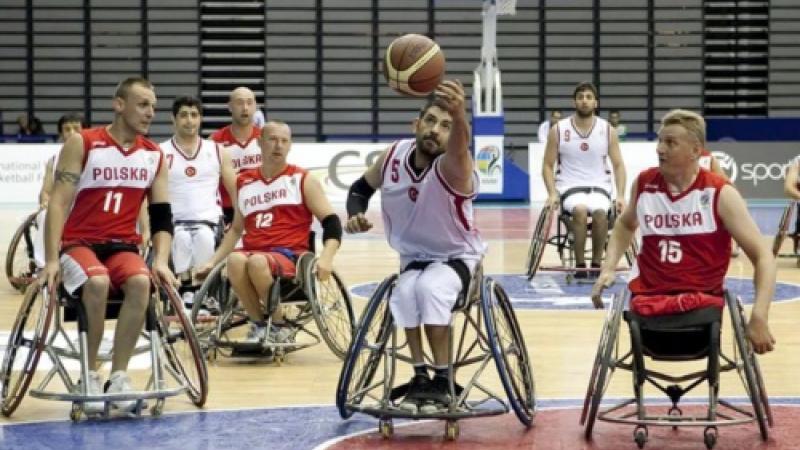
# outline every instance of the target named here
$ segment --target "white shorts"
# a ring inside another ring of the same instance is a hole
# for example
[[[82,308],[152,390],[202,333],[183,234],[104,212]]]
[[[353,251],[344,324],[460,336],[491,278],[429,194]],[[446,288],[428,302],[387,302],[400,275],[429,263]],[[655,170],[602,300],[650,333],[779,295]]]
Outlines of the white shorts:
[[[423,270],[406,270],[400,274],[389,301],[392,314],[397,327],[408,328],[415,328],[421,325],[435,325],[446,326],[450,325],[452,311],[459,294],[463,288],[461,279],[453,268],[441,262],[433,262]],[[463,260],[470,272],[474,273],[478,260]]]
[[[174,228],[174,232],[172,244],[172,259],[175,271],[178,274],[185,272],[191,268],[195,268],[204,264],[210,260],[213,255],[215,250],[216,232],[212,227],[204,224],[176,224]]]
[[[597,210],[608,212],[611,204],[610,200],[605,194],[598,192],[584,193],[586,192],[575,192],[562,199],[562,206],[563,210],[571,214],[572,214],[576,207],[583,204],[587,209],[589,214],[593,214]]]

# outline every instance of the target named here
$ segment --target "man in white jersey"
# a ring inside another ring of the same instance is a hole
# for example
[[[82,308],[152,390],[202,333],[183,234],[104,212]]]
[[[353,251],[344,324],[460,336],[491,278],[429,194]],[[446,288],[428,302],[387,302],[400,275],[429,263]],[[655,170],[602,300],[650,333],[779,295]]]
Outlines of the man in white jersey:
[[[202,105],[198,99],[190,96],[183,96],[175,99],[172,106],[172,119],[175,132],[172,138],[160,144],[169,168],[169,193],[173,216],[174,230],[171,255],[175,272],[181,281],[181,291],[186,308],[191,308],[193,293],[198,287],[192,284],[192,270],[205,265],[214,253],[217,233],[222,211],[216,200],[218,187],[221,181],[231,198],[235,199],[235,176],[228,153],[211,140],[200,138],[199,133],[203,112]]]
[[[616,264],[627,249],[637,227],[641,227],[642,245],[629,285],[632,294],[631,309],[645,308],[657,315],[670,314],[709,306],[722,307],[723,282],[729,263],[728,255],[720,255],[720,250],[730,252],[731,236],[737,242],[753,264],[754,272],[755,300],[746,332],[757,354],[771,351],[775,343],[768,326],[768,313],[775,287],[775,261],[737,190],[726,179],[698,166],[705,141],[705,121],[698,114],[684,110],[672,110],[663,118],[657,148],[659,166],[643,171],[632,185],[629,203],[622,213],[609,241],[607,257],[592,291],[592,301],[596,307],[603,308],[601,292],[614,281]]]
[[[560,203],[564,211],[572,216],[570,227],[574,237],[574,250],[576,266],[575,278],[587,278],[587,272],[580,269],[585,267],[585,246],[588,218],[592,218],[592,267],[599,269],[608,232],[608,211],[611,204],[612,184],[608,161],[610,159],[616,191],[616,210],[620,212],[624,204],[624,191],[626,176],[616,132],[607,121],[595,115],[598,104],[597,91],[593,84],[583,81],[575,89],[573,95],[575,114],[559,121],[550,129],[543,162],[542,175],[548,194],[548,204],[554,208]]]
[[[232,162],[234,171],[238,173],[245,169],[256,168],[261,165],[261,152],[258,142],[261,131],[261,127],[254,125],[253,118],[258,108],[253,91],[246,87],[237,87],[229,94],[228,108],[231,115],[231,124],[213,132],[210,138],[229,154]],[[220,190],[221,203],[226,223],[230,223],[233,217],[234,205],[221,183]]]
[[[474,224],[472,201],[479,191],[478,178],[469,148],[470,132],[464,107],[464,92],[460,81],[447,80],[440,84],[413,124],[415,139],[401,140],[385,151],[351,187],[348,195],[347,208],[349,217],[346,228],[351,233],[367,231],[373,226],[364,216],[371,195],[380,188],[384,226],[389,244],[400,254],[401,272],[390,299],[390,307],[396,325],[405,329],[415,373],[408,385],[408,392],[399,407],[412,412],[432,412],[449,403],[448,373],[451,312],[460,291],[466,287],[485,250],[485,246]],[[433,354],[434,379],[429,378],[423,354],[421,332],[422,324]]]
[[[561,120],[562,114],[560,110],[552,110],[549,119],[541,123],[538,129],[538,133],[537,135],[539,142],[546,144],[549,131],[553,124],[554,124]]]
[[[118,85],[113,98],[114,119],[110,125],[81,131],[68,139],[59,154],[53,188],[46,218],[46,263],[42,277],[48,286],[56,286],[60,279],[66,291],[81,298],[87,317],[89,380],[83,380],[90,395],[102,394],[100,375],[96,372],[98,351],[103,334],[107,299],[111,290],[125,293],[116,326],[108,393],[123,393],[133,390],[126,369],[142,330],[152,287],[151,276],[174,285],[177,281],[168,266],[172,227],[166,163],[158,145],[145,137],[155,114],[156,97],[153,86],[147,79],[127,78]],[[144,198],[147,197],[154,254],[151,271],[137,251],[142,238],[135,226]],[[130,411],[135,407],[136,401],[116,401],[113,406]],[[103,403],[89,402],[83,405],[88,412],[102,412]]]

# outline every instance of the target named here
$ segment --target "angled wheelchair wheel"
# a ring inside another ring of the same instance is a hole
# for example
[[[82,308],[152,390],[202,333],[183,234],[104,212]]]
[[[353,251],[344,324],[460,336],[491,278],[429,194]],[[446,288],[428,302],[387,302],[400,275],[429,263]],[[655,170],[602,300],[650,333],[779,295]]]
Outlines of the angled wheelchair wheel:
[[[307,295],[311,303],[313,316],[322,337],[332,352],[340,359],[344,359],[353,337],[355,326],[355,320],[350,296],[348,290],[338,274],[334,271],[326,281],[320,281],[316,275],[316,258],[311,264],[305,274],[306,276]]]
[[[156,319],[159,333],[162,338],[163,349],[169,366],[177,377],[187,388],[187,395],[194,404],[199,407],[204,405],[208,394],[208,377],[205,359],[193,327],[183,308],[183,303],[177,291],[171,286],[162,286],[156,290],[164,296],[156,300]]]
[[[34,259],[33,238],[32,234],[38,211],[27,217],[23,223],[18,227],[11,239],[6,256],[5,268],[7,279],[12,286],[23,294],[29,284],[33,281],[33,277],[36,271],[36,267]]]
[[[527,426],[532,424],[536,410],[535,399],[535,389],[528,352],[517,320],[510,301],[506,293],[501,286],[489,277],[484,277],[482,281],[482,305],[491,351],[501,380],[512,407],[520,422]]]
[[[773,241],[772,252],[775,257],[779,255],[781,246],[787,235],[791,219],[794,215],[794,211],[796,206],[796,202],[792,201],[786,207],[783,212]]]
[[[755,355],[745,334],[746,322],[743,308],[738,298],[726,292],[726,300],[730,315],[733,330],[736,356],[741,359],[737,364],[737,370],[743,382],[753,408],[753,415],[758,425],[761,436],[765,442],[768,438],[768,414],[771,419],[771,413],[763,381]]]
[[[33,378],[47,339],[56,306],[56,297],[49,292],[43,291],[37,283],[28,288],[11,331],[0,371],[0,383],[2,383],[2,405],[0,409],[5,416],[10,416],[20,404]]]
[[[598,345],[596,356],[594,361],[581,415],[580,423],[585,426],[585,437],[590,440],[602,399],[610,379],[611,373],[616,368],[616,362],[612,360],[617,343],[622,314],[628,292],[624,294],[616,294],[606,316]]]
[[[549,232],[551,228],[553,219],[555,212],[553,208],[549,205],[545,205],[540,212],[535,229],[532,236],[526,263],[526,274],[529,280],[534,277],[539,266],[546,246],[549,239]]]
[[[373,382],[374,377],[386,355],[385,350],[388,341],[391,337],[393,326],[393,321],[388,304],[388,295],[398,275],[392,275],[384,280],[378,287],[370,299],[359,321],[353,340],[344,360],[336,392],[336,405],[342,418],[346,419],[352,416],[353,410],[347,405],[360,405],[366,396],[378,400],[376,393],[382,397],[384,390],[383,386]]]
[[[637,239],[635,235],[634,235],[631,242],[630,246],[626,250],[624,255],[627,263],[629,267],[633,267],[633,266],[636,261],[637,256],[639,252],[639,248]]]
[[[215,333],[217,326],[216,322],[220,320],[221,316],[221,311],[228,301],[230,290],[230,286],[227,280],[223,275],[226,265],[224,262],[214,267],[195,294],[190,317],[202,349],[208,349],[210,340]],[[208,316],[204,316],[200,314],[201,310],[204,306],[209,309],[215,310],[216,315]]]

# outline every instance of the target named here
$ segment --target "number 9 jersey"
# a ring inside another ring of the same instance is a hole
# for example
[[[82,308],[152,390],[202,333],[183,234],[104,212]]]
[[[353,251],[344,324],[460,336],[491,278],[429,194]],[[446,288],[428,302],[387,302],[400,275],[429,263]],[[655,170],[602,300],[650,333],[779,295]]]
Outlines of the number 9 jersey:
[[[630,276],[629,288],[633,296],[639,295],[672,294],[688,292],[702,292],[714,295],[721,295],[723,291],[723,281],[730,261],[731,237],[718,214],[718,203],[721,190],[728,182],[720,176],[701,168],[693,184],[682,193],[672,194],[658,168],[652,168],[642,172],[638,177],[637,197],[633,199],[642,239],[642,247]]]
[[[157,144],[142,136],[137,136],[132,146],[126,150],[119,146],[103,126],[81,131],[84,149],[82,173],[76,187],[76,192],[64,228],[61,247],[79,243],[91,243],[120,242],[135,244],[141,243],[141,237],[136,228],[137,219],[145,194],[152,184],[161,166],[163,156]]]

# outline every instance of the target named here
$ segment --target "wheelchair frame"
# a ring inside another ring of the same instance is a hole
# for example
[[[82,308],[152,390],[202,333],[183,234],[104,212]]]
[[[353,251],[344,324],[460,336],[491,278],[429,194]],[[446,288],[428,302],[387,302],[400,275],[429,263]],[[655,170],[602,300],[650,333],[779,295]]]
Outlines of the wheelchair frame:
[[[509,299],[501,286],[478,270],[466,295],[462,294],[456,305],[451,323],[455,325],[450,334],[449,388],[451,401],[446,410],[430,414],[422,413],[410,413],[399,408],[397,402],[407,391],[407,384],[395,386],[398,362],[412,363],[411,356],[401,353],[407,346],[407,342],[401,341],[388,306],[390,294],[397,279],[396,274],[386,278],[374,292],[361,317],[357,331],[344,363],[337,387],[336,402],[341,418],[346,419],[358,412],[379,418],[378,429],[384,438],[392,437],[394,418],[445,420],[445,438],[454,441],[459,435],[458,419],[504,414],[512,408],[522,424],[531,426],[536,412],[534,382],[528,354],[522,334]],[[479,379],[493,359],[508,402]],[[454,372],[471,367],[474,371],[462,388],[454,382]],[[374,380],[377,373],[383,373],[382,379]],[[430,368],[431,356],[425,355]]]
[[[145,390],[119,394],[88,395],[88,384],[75,381],[64,363],[64,359],[79,361],[81,380],[88,380],[89,372],[86,314],[82,302],[37,284],[31,286],[27,291],[10,336],[0,372],[2,379],[2,414],[8,417],[16,410],[32,383],[42,354],[46,354],[53,365],[30,392],[31,397],[72,402],[70,418],[78,422],[83,415],[85,402],[104,402],[104,412],[86,417],[109,418],[111,401],[137,401],[133,413],[139,417],[146,399],[156,399],[150,410],[153,416],[161,415],[166,398],[185,392],[196,407],[204,406],[208,392],[208,374],[196,335],[183,311],[181,299],[173,287],[156,284],[147,309],[145,327],[140,337],[147,344],[135,346],[133,356],[149,351],[151,366]],[[74,344],[64,325],[66,306],[74,308],[77,315],[78,343]],[[19,351],[25,347],[27,351],[20,370],[14,370]],[[98,363],[105,363],[111,360],[111,352],[101,352],[98,356]],[[56,390],[51,384],[57,377],[65,390]],[[181,354],[180,345],[185,345],[185,354]]]
[[[256,346],[239,342],[226,335],[231,330],[247,324],[248,318],[238,301],[225,275],[226,262],[219,263],[209,274],[195,295],[191,318],[199,334],[201,343],[209,359],[214,361],[220,352],[225,356],[249,356],[273,358],[280,365],[286,354],[324,342],[337,357],[343,359],[355,329],[355,318],[349,293],[340,276],[334,271],[327,282],[320,282],[316,276],[317,257],[312,253],[307,251],[299,257],[296,263],[296,277],[289,279],[277,276],[270,292],[270,299],[265,310],[267,325],[271,324],[271,315],[275,307],[294,306],[294,312],[286,314],[285,320],[293,329],[290,339],[295,340],[298,334],[308,337],[311,341],[278,343],[267,340]],[[199,314],[201,308],[210,296],[219,302],[219,315],[212,324],[204,323]],[[307,325],[312,320],[316,323],[318,333],[311,330]]]
[[[36,222],[36,218],[41,210],[37,211],[29,215],[25,219],[16,230],[9,243],[5,264],[5,270],[7,278],[12,287],[22,293],[24,293],[27,287],[34,281],[37,268],[34,259],[33,237],[31,232]]]
[[[562,212],[557,213],[558,209],[546,204],[541,211],[530,242],[525,272],[528,280],[532,280],[538,270],[566,272],[566,280],[569,284],[574,280],[577,269],[575,265],[574,240],[567,221],[567,215]],[[547,243],[556,247],[561,261],[561,266],[551,267],[540,266]],[[635,237],[624,254],[629,267],[633,267],[638,251],[638,245]],[[612,204],[612,208],[609,212],[609,238],[616,218],[616,214]],[[556,234],[551,236],[550,231],[554,220],[556,220]],[[595,268],[585,268],[581,270],[592,272],[600,272]],[[616,270],[627,270],[627,268],[619,268]],[[595,282],[591,278],[588,282]]]
[[[734,333],[733,357],[726,356],[719,342],[719,330],[712,330],[712,338],[716,332],[717,342],[710,340],[709,359],[709,367],[717,372],[709,374],[708,370],[698,371],[676,377],[645,368],[643,373],[638,372],[638,367],[643,365],[642,341],[637,329],[631,328],[632,348],[620,357],[619,330],[624,308],[629,302],[630,294],[627,290],[623,293],[616,295],[608,312],[602,330],[581,414],[580,423],[585,426],[585,437],[590,440],[596,419],[610,422],[635,425],[634,439],[640,449],[647,443],[647,426],[681,426],[704,427],[704,442],[707,448],[713,448],[717,440],[717,427],[756,422],[763,440],[768,439],[768,426],[772,426],[773,420],[766,391],[757,360],[745,336],[745,316],[741,301],[726,291],[725,298]],[[634,378],[634,398],[623,400],[601,410],[600,405],[614,371],[619,368],[631,372]],[[748,410],[718,397],[719,383],[719,373],[736,370],[744,385],[753,410]],[[684,416],[678,406],[679,398],[703,382],[708,380],[709,392],[706,416]],[[641,388],[646,380],[668,396],[673,405],[666,414],[648,414]],[[684,389],[676,384],[664,388],[656,380],[674,383],[691,383]],[[726,410],[717,410],[720,405]]]
[[[772,252],[776,258],[795,258],[797,267],[800,267],[800,215],[796,215],[797,201],[791,201],[785,208],[781,216],[776,234],[773,241]],[[781,246],[787,237],[792,238],[792,253],[780,253]],[[789,228],[792,218],[795,218],[795,232],[789,232]]]

